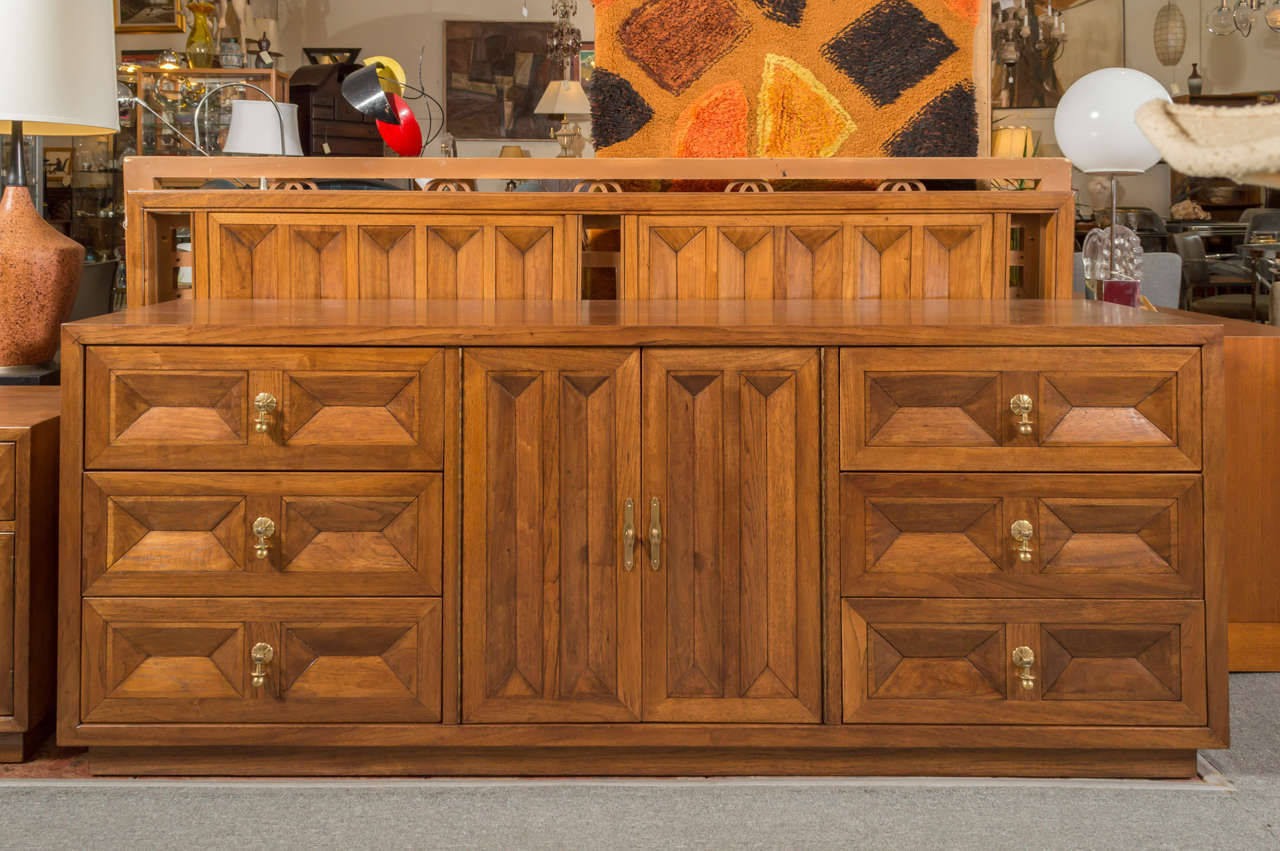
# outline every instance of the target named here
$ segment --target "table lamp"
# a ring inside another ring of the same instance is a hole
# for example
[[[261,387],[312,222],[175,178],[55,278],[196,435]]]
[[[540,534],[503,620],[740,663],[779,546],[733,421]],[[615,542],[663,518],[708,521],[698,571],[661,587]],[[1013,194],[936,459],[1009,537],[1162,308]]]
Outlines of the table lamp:
[[[0,57],[0,132],[11,133],[13,157],[0,203],[0,367],[41,365],[51,360],[57,350],[59,326],[67,317],[76,297],[85,254],[84,248],[46,223],[34,207],[26,183],[23,135],[68,136],[113,133],[119,130],[116,100],[116,62],[112,4],[79,0],[0,0],[0,17],[10,35]]]
[[[577,124],[570,121],[570,116],[590,114],[590,104],[580,81],[564,79],[551,81],[535,108],[534,112],[538,114],[561,115],[563,120],[553,135],[559,141],[562,150],[558,157],[572,157],[574,144],[581,131]]]
[[[232,154],[278,156],[303,156],[299,136],[298,105],[290,103],[242,99],[231,102],[231,117],[227,136],[222,148],[224,153]]]
[[[1117,257],[1121,252],[1120,237],[1123,231],[1127,243],[1137,243],[1136,236],[1118,224],[1116,212],[1117,202],[1116,177],[1144,173],[1160,160],[1160,154],[1137,126],[1135,115],[1140,106],[1152,100],[1172,101],[1163,85],[1149,75],[1132,68],[1104,68],[1084,75],[1063,94],[1055,111],[1054,127],[1057,143],[1066,157],[1085,174],[1109,176],[1111,189],[1111,221],[1106,233],[1096,229],[1086,236],[1086,260],[1091,255],[1090,244],[1105,239],[1102,253],[1106,254],[1106,284],[1117,283],[1117,297],[1126,303],[1138,301],[1137,262],[1128,270],[1119,269]],[[1106,286],[1099,286],[1098,297],[1107,300]]]

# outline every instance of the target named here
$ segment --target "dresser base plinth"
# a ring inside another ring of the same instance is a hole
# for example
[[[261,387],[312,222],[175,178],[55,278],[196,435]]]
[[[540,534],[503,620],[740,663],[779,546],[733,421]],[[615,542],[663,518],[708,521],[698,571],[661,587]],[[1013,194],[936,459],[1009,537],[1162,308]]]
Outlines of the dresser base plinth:
[[[89,753],[91,773],[98,775],[233,776],[775,776],[972,776],[1136,778],[1191,778],[1196,776],[1196,750],[865,749],[861,750],[614,749],[282,748],[245,747],[211,748],[91,748]]]
[[[28,760],[52,732],[53,718],[49,717],[34,729],[20,732],[0,733],[0,763],[19,763]]]

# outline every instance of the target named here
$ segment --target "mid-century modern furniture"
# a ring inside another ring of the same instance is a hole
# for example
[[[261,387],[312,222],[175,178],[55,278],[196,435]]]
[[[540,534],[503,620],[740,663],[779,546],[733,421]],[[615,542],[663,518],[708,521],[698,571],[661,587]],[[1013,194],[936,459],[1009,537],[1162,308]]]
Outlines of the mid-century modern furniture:
[[[0,387],[0,762],[23,761],[51,729],[54,704],[56,617],[55,585],[57,561],[58,451],[59,388],[55,387]]]
[[[195,298],[154,304],[65,326],[59,742],[87,746],[97,773],[674,774],[899,773],[1192,776],[1196,749],[1227,744],[1221,330],[1210,321],[1072,300],[1056,248],[1032,277],[1050,298],[1018,299],[1008,285],[1006,229],[1015,214],[1042,240],[1070,233],[1066,163],[1010,163],[1002,178],[1042,178],[1034,192],[912,191],[473,193],[149,191],[131,195],[131,262],[146,268],[159,216],[194,216]],[[587,302],[578,297],[582,216],[618,217],[622,298]],[[921,180],[921,170],[1003,169],[990,161],[861,162],[850,176]],[[760,183],[822,163],[699,163],[714,178]],[[523,180],[526,160],[412,164],[434,180],[458,182],[504,165]],[[597,167],[596,183],[630,184],[689,164],[616,161]],[[592,165],[558,161],[557,179]],[[301,178],[286,160],[268,178]]]
[[[348,104],[342,95],[341,84],[347,75],[364,67],[358,63],[306,64],[294,71],[290,79],[289,98],[299,109],[300,134],[303,152],[309,156],[353,156],[376,157],[382,154],[383,144],[373,119],[365,116]]]

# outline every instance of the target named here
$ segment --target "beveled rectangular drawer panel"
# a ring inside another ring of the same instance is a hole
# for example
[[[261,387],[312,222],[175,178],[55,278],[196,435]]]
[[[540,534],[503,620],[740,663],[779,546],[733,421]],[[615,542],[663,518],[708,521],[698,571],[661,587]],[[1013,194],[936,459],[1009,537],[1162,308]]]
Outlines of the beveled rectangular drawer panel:
[[[1201,478],[1194,474],[935,474],[842,473],[840,515],[842,593],[849,596],[1003,597],[1008,596],[1084,597],[1201,597],[1203,590],[1203,503]]]
[[[184,599],[90,598],[83,601],[81,715],[84,722],[193,722],[212,723],[361,722],[438,722],[441,717],[441,604],[438,598],[374,599],[188,598]],[[260,643],[270,647],[270,659],[262,664],[262,686],[254,686],[253,650]]]
[[[445,351],[436,349],[367,348],[119,347],[90,347],[86,357],[85,465],[89,468],[168,469],[442,469],[444,424],[452,419],[444,407]],[[260,396],[267,410],[259,410]]]
[[[82,581],[85,594],[120,596],[317,596],[341,595],[436,596],[441,588],[443,482],[441,474],[155,473],[97,472],[84,475]],[[260,539],[254,528],[260,522],[268,533]]]
[[[16,479],[16,447],[14,442],[0,442],[0,521],[11,521],[15,519],[16,511],[15,495]]]
[[[989,347],[841,349],[841,461],[843,469],[904,470],[980,469],[1145,470],[1196,470],[1201,462],[1200,350],[1190,347]],[[1014,410],[1015,403],[1029,403],[1024,417]]]
[[[861,599],[842,600],[843,718],[846,723],[940,724],[1202,725],[1206,722],[1204,608],[1198,601],[1140,601]]]

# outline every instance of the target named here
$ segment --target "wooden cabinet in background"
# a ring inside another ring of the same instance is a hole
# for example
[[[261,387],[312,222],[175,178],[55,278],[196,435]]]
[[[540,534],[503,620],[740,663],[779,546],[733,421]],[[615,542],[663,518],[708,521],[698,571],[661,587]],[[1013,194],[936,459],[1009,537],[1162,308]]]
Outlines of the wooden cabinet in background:
[[[48,733],[54,705],[56,622],[55,576],[57,567],[59,387],[0,387],[0,762],[17,762],[27,758]]]

